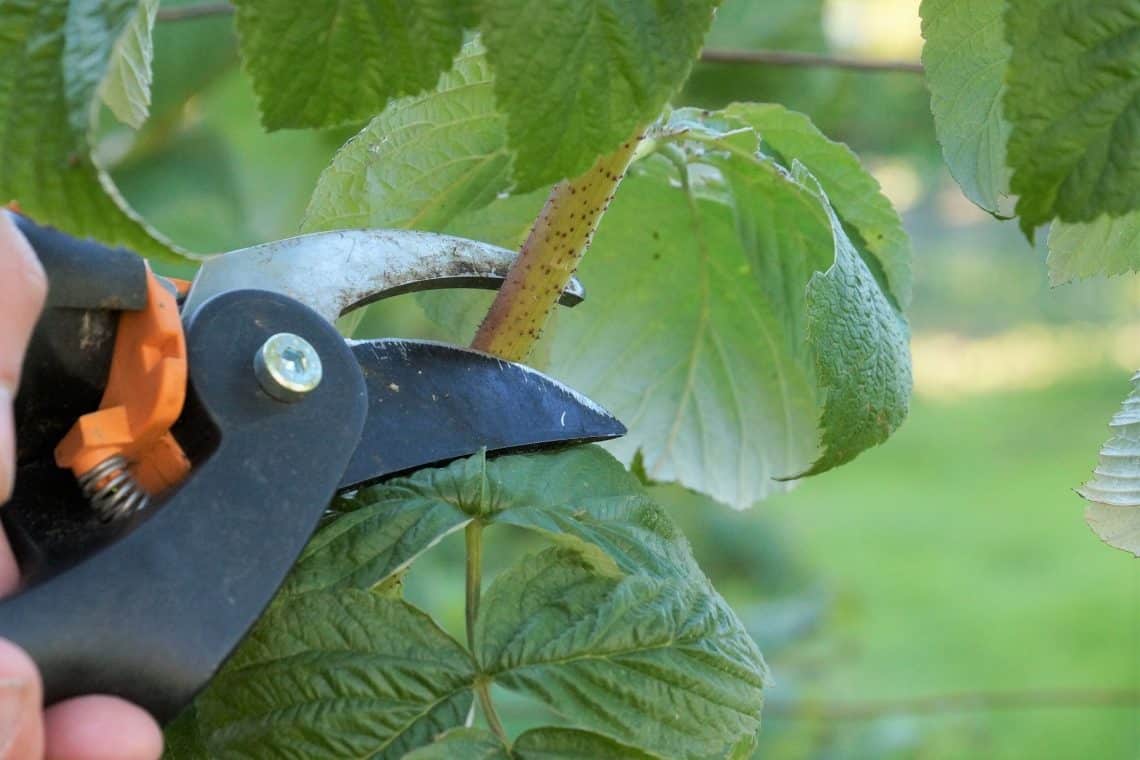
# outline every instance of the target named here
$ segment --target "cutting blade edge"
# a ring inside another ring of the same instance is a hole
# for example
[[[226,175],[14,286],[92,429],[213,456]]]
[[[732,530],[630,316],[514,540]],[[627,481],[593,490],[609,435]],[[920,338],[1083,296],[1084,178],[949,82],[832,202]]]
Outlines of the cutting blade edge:
[[[367,386],[369,410],[360,442],[339,486],[342,491],[361,487],[395,474],[444,463],[485,449],[490,453],[506,453],[616,438],[626,434],[624,425],[603,408],[572,389],[534,369],[473,350],[436,342],[396,339],[383,339],[351,342]]]

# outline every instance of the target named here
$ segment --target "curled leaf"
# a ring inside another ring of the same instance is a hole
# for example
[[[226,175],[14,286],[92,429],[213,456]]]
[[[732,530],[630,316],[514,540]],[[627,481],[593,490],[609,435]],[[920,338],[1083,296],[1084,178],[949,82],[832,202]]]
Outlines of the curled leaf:
[[[1006,148],[1011,126],[1002,114],[1002,101],[1005,94],[1004,77],[1011,49],[1004,37],[1004,3],[987,0],[923,0],[920,10],[924,43],[922,55],[927,84],[931,92],[931,105],[936,133],[948,168],[966,196],[977,205],[992,214],[1002,213],[1009,190],[1010,170],[1006,165]]]
[[[95,238],[105,243],[126,246],[142,254],[182,262],[171,245],[127,206],[108,176],[91,155],[90,133],[94,101],[113,63],[120,55],[122,37],[135,33],[140,13],[137,2],[125,0],[45,0],[4,4],[0,54],[0,107],[6,126],[0,134],[0,204],[15,200],[30,217],[78,236]]]
[[[1091,479],[1078,489],[1078,493],[1090,502],[1085,514],[1086,520],[1095,533],[1107,544],[1140,557],[1140,372],[1132,377],[1132,391],[1109,423],[1113,436],[1101,447],[1098,464]]]

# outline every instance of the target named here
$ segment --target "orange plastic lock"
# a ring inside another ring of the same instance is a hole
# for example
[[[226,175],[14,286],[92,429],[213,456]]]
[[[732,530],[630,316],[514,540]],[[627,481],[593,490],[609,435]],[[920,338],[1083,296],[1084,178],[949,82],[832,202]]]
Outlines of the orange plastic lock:
[[[142,311],[124,311],[120,317],[109,377],[99,409],[80,418],[55,449],[56,464],[71,469],[78,478],[112,456],[120,455],[128,461],[131,475],[148,494],[155,495],[184,479],[190,469],[189,460],[169,431],[181,413],[185,399],[187,379],[187,357],[185,340],[176,299],[147,267],[148,306]]]
[[[166,281],[172,284],[180,296],[184,298],[188,293],[192,285],[192,282],[188,280],[170,277],[166,277]]]

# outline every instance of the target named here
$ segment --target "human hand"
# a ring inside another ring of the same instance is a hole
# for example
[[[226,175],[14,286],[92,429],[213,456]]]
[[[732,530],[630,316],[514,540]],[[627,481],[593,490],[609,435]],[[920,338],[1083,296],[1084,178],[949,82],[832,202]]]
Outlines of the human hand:
[[[10,642],[0,639],[0,760],[153,760],[162,754],[162,734],[156,722],[142,709],[116,697],[98,695],[73,698],[44,710],[42,702],[42,686],[38,669],[25,652]],[[15,463],[15,440],[12,405],[27,344],[46,295],[46,278],[33,252],[8,215],[0,212],[0,505],[7,501],[12,491]],[[14,592],[19,584],[18,568],[4,533],[0,529],[0,597]]]

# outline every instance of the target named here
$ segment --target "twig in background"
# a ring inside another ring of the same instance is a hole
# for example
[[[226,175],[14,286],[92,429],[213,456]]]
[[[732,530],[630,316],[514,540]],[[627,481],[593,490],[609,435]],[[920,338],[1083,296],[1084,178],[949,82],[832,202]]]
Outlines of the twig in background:
[[[902,61],[880,61],[840,56],[795,51],[761,50],[707,49],[701,52],[700,61],[708,63],[717,63],[822,68],[834,68],[870,72],[895,72],[921,74],[924,70],[922,64]],[[231,14],[235,11],[229,2],[216,2],[159,9],[155,19],[160,22],[175,22]]]
[[[891,715],[910,714],[926,715],[980,711],[1037,709],[1051,708],[1130,707],[1140,705],[1140,689],[1056,689],[1044,690],[956,692],[909,698],[844,702],[819,700],[809,700],[769,703],[764,712],[765,718],[775,717],[792,720],[854,721],[872,720]]]
[[[707,49],[701,52],[700,61],[708,63],[716,63],[826,68],[835,68],[869,72],[892,72],[922,74],[925,68],[919,63],[896,61],[880,61],[839,56],[794,51],[756,50]]]
[[[233,14],[234,8],[229,2],[217,2],[158,9],[155,19],[159,22],[182,21],[221,15]]]

